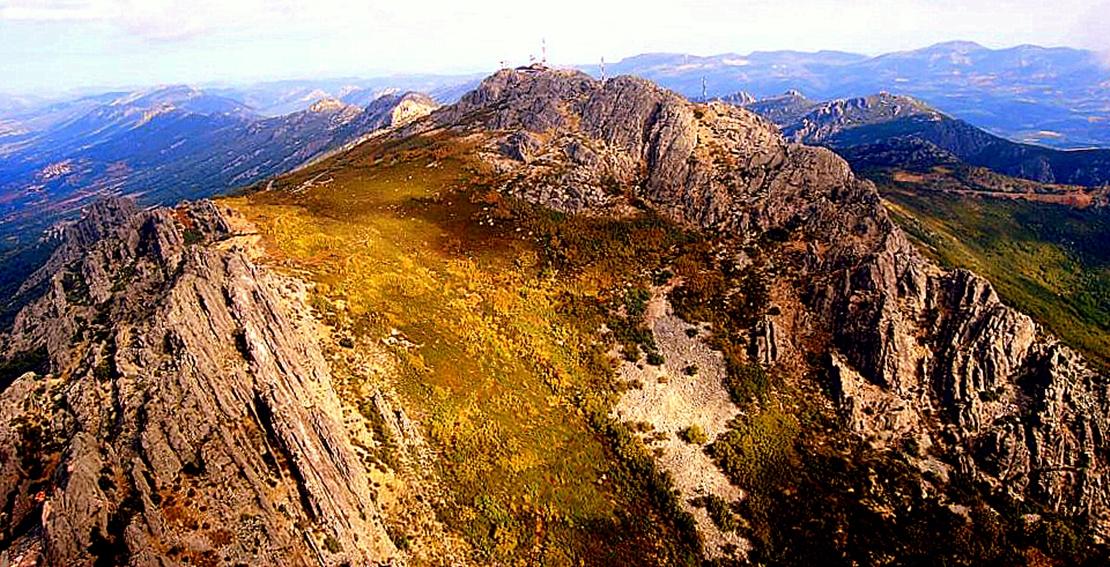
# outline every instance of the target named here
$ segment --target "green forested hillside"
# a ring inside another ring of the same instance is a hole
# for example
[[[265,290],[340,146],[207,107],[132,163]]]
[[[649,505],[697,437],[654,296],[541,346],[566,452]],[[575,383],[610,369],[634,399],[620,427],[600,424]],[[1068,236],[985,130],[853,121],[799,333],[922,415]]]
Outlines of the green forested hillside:
[[[1063,205],[914,190],[887,184],[882,190],[894,217],[912,237],[919,241],[924,251],[946,265],[971,269],[989,278],[1005,301],[1033,317],[1066,343],[1078,349],[1103,366],[1110,364],[1110,213],[1104,208],[1076,208]]]

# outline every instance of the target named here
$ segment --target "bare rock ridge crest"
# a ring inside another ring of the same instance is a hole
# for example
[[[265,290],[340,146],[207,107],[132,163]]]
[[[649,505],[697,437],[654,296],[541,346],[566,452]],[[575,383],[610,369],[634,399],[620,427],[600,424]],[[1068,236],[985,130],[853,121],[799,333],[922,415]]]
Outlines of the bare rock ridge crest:
[[[830,336],[827,363],[836,401],[851,428],[876,444],[892,446],[908,438],[944,456],[942,463],[921,464],[988,482],[1020,498],[1031,498],[1059,512],[1086,517],[1097,534],[1110,536],[1110,450],[1110,383],[1076,353],[1043,332],[1030,318],[1003,304],[987,280],[967,271],[944,271],[921,256],[887,214],[875,186],[854,176],[846,162],[830,151],[786,142],[772,125],[744,109],[721,103],[696,105],[649,82],[624,76],[600,83],[579,72],[555,70],[504,70],[490,77],[457,104],[433,114],[420,128],[447,128],[465,132],[495,131],[487,151],[505,176],[507,188],[522,197],[567,212],[595,213],[617,200],[607,188],[622,185],[649,206],[677,222],[749,241],[770,230],[789,231],[791,242],[777,258],[797,271],[796,291],[807,311],[793,327],[779,319],[773,352],[796,352],[803,337]]]
[[[182,208],[141,211],[126,201],[112,200],[93,205],[80,221],[66,230],[64,244],[37,278],[44,292],[19,313],[10,332],[0,336],[0,351],[37,354],[43,362],[40,374],[28,373],[14,379],[0,397],[0,496],[3,500],[0,560],[41,553],[50,565],[164,565],[168,563],[274,565],[374,565],[395,563],[397,552],[383,528],[362,466],[344,428],[329,369],[316,341],[297,325],[281,296],[295,297],[304,291],[253,266],[243,250],[220,243],[231,234],[223,213],[208,201]]]

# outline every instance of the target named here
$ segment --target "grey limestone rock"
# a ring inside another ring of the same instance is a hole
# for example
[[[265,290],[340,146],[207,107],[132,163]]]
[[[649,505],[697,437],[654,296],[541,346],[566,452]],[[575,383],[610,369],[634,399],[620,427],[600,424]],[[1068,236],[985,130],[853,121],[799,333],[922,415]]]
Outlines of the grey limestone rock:
[[[491,130],[493,139],[527,139],[529,160],[519,151],[505,153],[508,190],[527,199],[570,212],[594,213],[610,201],[575,197],[586,194],[605,195],[603,178],[615,180],[631,196],[676,222],[750,242],[772,230],[786,232],[797,246],[784,247],[773,261],[789,266],[798,281],[795,292],[808,314],[792,327],[763,321],[752,337],[755,354],[761,363],[774,364],[781,356],[777,338],[820,333],[830,338],[829,374],[835,399],[852,429],[875,444],[893,446],[906,436],[925,441],[961,472],[1006,489],[1019,498],[1032,498],[1060,512],[1085,516],[1100,534],[1110,535],[1110,486],[1106,477],[1110,461],[1106,436],[1110,426],[1109,382],[1073,352],[1045,335],[1031,319],[1002,303],[987,280],[964,270],[945,272],[922,257],[890,218],[874,185],[855,176],[846,162],[829,150],[788,143],[772,125],[748,111],[723,103],[693,104],[642,79],[621,77],[599,82],[575,71],[499,71],[456,106],[431,116],[436,126],[470,131]],[[920,112],[914,101],[888,97],[860,102],[894,114]],[[832,115],[875,110],[869,107],[832,108]]]
[[[0,350],[9,353],[41,352],[46,366],[20,376],[0,395],[0,493],[10,505],[3,512],[0,546],[10,561],[24,539],[37,539],[46,565],[164,565],[225,563],[255,565],[384,565],[401,561],[384,529],[365,472],[348,439],[328,367],[315,341],[292,320],[282,297],[290,284],[253,265],[243,250],[220,242],[230,233],[222,212],[210,202],[142,212],[123,200],[98,203],[66,233],[64,245],[36,278],[48,282],[44,294],[24,307],[11,330],[0,336]]]

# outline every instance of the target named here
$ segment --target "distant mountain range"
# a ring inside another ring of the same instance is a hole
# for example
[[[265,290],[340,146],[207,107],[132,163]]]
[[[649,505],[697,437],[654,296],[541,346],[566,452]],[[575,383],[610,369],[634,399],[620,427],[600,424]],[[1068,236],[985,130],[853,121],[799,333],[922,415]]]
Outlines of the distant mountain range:
[[[969,42],[948,42],[913,51],[891,53],[875,57],[832,51],[805,53],[788,51],[724,54],[706,57],[678,54],[648,54],[629,58],[606,67],[606,75],[632,74],[647,78],[691,98],[702,98],[703,92],[708,98],[723,97],[742,90],[755,98],[765,98],[796,89],[812,99],[825,100],[858,96],[883,91],[911,95],[952,116],[1012,140],[1065,148],[1110,146],[1110,65],[1096,53],[1077,49],[1024,46],[994,50]],[[601,71],[598,65],[582,67],[596,76]]]
[[[964,121],[953,118],[910,97],[886,94],[838,100],[823,103],[810,101],[796,92],[746,105],[749,109],[778,124],[787,138],[795,142],[826,146],[838,152],[857,168],[876,166],[908,168],[924,168],[957,162],[987,168],[998,173],[1048,184],[1054,183],[1092,187],[1110,184],[1110,149],[1060,150],[1014,142],[991,134]]]
[[[744,55],[731,53],[708,56],[667,53],[637,55],[606,66],[605,75],[633,74],[652,80],[691,99],[722,98],[739,93],[761,100],[795,90],[814,100],[830,100],[886,91],[913,96],[949,115],[1011,140],[1062,148],[1110,147],[1110,65],[1105,56],[1085,50],[1024,45],[996,51],[971,42],[956,41],[874,57],[846,52],[759,51]],[[242,86],[205,86],[204,93],[235,101],[255,114],[272,117],[302,111],[321,99],[332,98],[361,107],[383,94],[412,91],[425,93],[442,104],[452,103],[477,85],[481,75],[401,75],[390,77],[318,79],[271,81]],[[0,94],[0,141],[5,133],[41,129],[33,122],[47,116],[69,117],[126,93],[118,92],[50,103],[33,96]],[[576,66],[598,77],[602,72],[599,64]]]
[[[41,230],[104,194],[123,194],[138,197],[141,203],[162,204],[202,197],[255,182],[293,169],[326,152],[357,141],[367,134],[432,110],[437,104],[425,95],[394,93],[375,98],[364,107],[333,99],[318,100],[305,110],[267,119],[234,98],[182,86],[176,86],[132,93],[105,95],[52,105],[24,115],[16,127],[0,136],[0,251],[23,242],[36,240]]]
[[[607,66],[605,75],[630,74],[645,77],[692,98],[719,98],[755,109],[799,141],[832,147],[858,166],[892,163],[902,166],[939,161],[965,163],[1040,182],[1098,186],[1110,180],[1108,150],[1063,153],[1046,147],[1110,146],[1110,70],[1092,51],[1024,46],[995,51],[972,43],[955,42],[875,57],[832,51],[806,53],[785,51],[704,57],[676,54],[643,54]],[[274,81],[246,86],[204,88],[173,86],[129,92],[109,92],[53,101],[34,96],[0,95],[0,253],[38,238],[41,230],[103,194],[129,194],[148,204],[164,204],[218,193],[284,172],[354,142],[397,118],[457,100],[478,83],[479,76],[415,75],[384,78]],[[912,95],[917,101],[886,94],[829,104],[818,102],[883,91]],[[601,73],[599,66],[582,66],[587,72]],[[411,91],[428,93],[429,97],[401,94]]]
[[[477,86],[483,75],[408,75],[365,79],[347,78],[320,80],[290,80],[265,82],[239,87],[217,87],[205,88],[206,92],[236,100],[265,116],[278,116],[304,110],[321,99],[336,99],[357,106],[365,106],[382,95],[403,92],[422,92],[441,103],[451,103]]]

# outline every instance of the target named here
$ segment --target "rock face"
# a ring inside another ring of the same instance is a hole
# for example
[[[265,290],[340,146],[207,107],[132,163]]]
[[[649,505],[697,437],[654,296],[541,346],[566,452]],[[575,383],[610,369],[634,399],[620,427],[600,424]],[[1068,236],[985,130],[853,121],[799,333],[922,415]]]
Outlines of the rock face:
[[[119,200],[98,203],[65,233],[63,246],[22,292],[30,298],[9,332],[0,336],[0,352],[10,353],[2,369],[6,388],[0,396],[0,493],[3,499],[0,563],[8,564],[40,554],[48,565],[374,565],[398,563],[397,552],[383,528],[365,472],[345,433],[327,365],[316,343],[297,322],[284,298],[304,291],[253,266],[245,252],[226,240],[231,234],[222,212],[208,201],[174,210],[141,211]]]
[[[398,127],[427,115],[439,106],[437,102],[423,94],[410,92],[402,95],[386,95],[375,100],[367,110],[371,115],[375,115],[375,110],[382,107],[390,108],[388,123],[376,127],[371,130],[387,127]]]
[[[783,136],[794,142],[817,144],[848,129],[868,125],[881,124],[913,116],[924,121],[938,121],[943,119],[943,114],[910,97],[883,93],[877,95],[832,101],[819,106],[795,122],[783,125]]]
[[[761,363],[775,363],[789,342],[822,335],[831,389],[849,427],[880,447],[912,439],[942,456],[944,470],[990,483],[1020,498],[1031,498],[1064,514],[1083,516],[1098,533],[1110,536],[1110,492],[1107,435],[1110,431],[1110,382],[1086,366],[1081,357],[1043,334],[1031,319],[1003,304],[987,281],[967,271],[944,272],[919,255],[887,214],[874,185],[856,178],[845,161],[828,150],[787,143],[770,123],[745,110],[722,103],[693,104],[644,80],[620,76],[600,83],[578,72],[531,70],[497,72],[457,105],[436,113],[421,128],[445,127],[467,132],[492,131],[485,156],[502,172],[506,190],[562,211],[595,213],[626,199],[637,199],[677,222],[751,242],[772,231],[790,236],[773,261],[788,265],[797,277],[795,292],[806,310],[792,325],[761,324],[753,341]],[[909,103],[883,99],[877,102],[895,114],[917,111]]]

